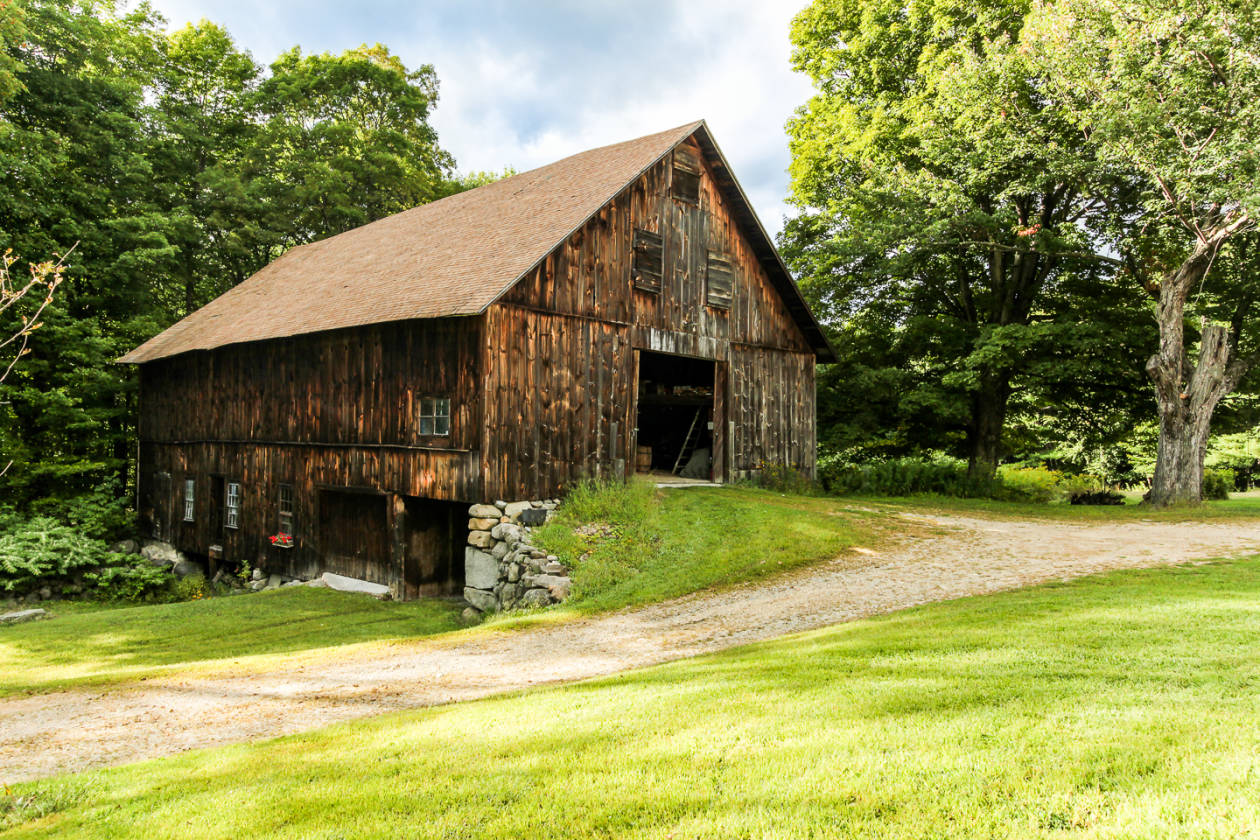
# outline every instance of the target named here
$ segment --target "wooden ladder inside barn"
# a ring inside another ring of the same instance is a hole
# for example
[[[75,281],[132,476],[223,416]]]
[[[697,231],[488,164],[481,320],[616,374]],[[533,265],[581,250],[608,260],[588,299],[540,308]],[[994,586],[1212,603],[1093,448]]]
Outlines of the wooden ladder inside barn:
[[[678,475],[682,464],[694,451],[699,438],[698,433],[698,425],[704,408],[701,408],[696,411],[673,468],[672,474]]]

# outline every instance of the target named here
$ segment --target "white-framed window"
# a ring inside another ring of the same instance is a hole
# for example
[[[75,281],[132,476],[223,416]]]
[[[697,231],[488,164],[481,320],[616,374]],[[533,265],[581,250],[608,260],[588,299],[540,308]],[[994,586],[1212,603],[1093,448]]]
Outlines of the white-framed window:
[[[226,484],[225,513],[225,527],[235,529],[239,528],[239,518],[241,499],[240,484],[237,482],[229,482]]]
[[[419,431],[421,436],[450,436],[450,398],[425,397],[420,400]]]
[[[294,536],[294,528],[293,497],[294,499],[293,485],[281,483],[278,490],[278,527],[279,533]]]
[[[184,511],[183,518],[185,522],[190,522],[194,521],[195,507],[195,479],[185,479],[184,486]]]

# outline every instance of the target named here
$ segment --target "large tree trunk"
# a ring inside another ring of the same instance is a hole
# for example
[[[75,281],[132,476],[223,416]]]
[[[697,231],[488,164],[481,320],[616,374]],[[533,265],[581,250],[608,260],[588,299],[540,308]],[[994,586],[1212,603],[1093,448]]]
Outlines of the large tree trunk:
[[[1201,501],[1203,469],[1212,415],[1220,400],[1234,389],[1248,366],[1243,360],[1231,360],[1230,342],[1225,326],[1206,323],[1201,333],[1199,358],[1196,366],[1189,358],[1184,342],[1184,307],[1190,291],[1201,285],[1224,236],[1204,240],[1183,264],[1160,284],[1160,296],[1157,314],[1161,338],[1159,352],[1148,360],[1146,370],[1154,383],[1160,419],[1160,433],[1156,466],[1149,499],[1152,505],[1160,507],[1179,504],[1195,504]]]
[[[971,425],[968,431],[968,476],[974,479],[989,480],[994,477],[1001,455],[1001,440],[1010,394],[1010,374],[987,372],[981,375],[980,386],[972,397]]]
[[[1195,504],[1200,503],[1207,441],[1210,431],[1210,416],[1188,417],[1188,412],[1174,410],[1166,411],[1161,410],[1160,431],[1157,460],[1151,493],[1151,503],[1160,506]]]

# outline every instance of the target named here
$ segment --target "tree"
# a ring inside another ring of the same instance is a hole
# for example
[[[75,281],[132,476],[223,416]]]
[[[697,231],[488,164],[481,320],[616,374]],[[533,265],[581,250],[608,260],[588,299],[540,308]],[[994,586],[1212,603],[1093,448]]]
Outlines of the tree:
[[[29,265],[29,278],[22,282],[14,280],[11,269],[18,260],[7,250],[0,259],[0,318],[7,316],[11,323],[15,320],[16,324],[0,335],[0,386],[9,377],[18,361],[30,352],[30,336],[44,324],[39,318],[52,302],[56,291],[63,281],[64,258]],[[12,458],[6,458],[0,451],[0,477],[4,476],[14,463]]]
[[[0,245],[19,254],[63,253],[78,241],[75,261],[28,343],[29,352],[5,382],[0,407],[0,448],[15,464],[5,477],[6,500],[18,504],[82,493],[109,479],[127,479],[135,447],[135,372],[114,360],[177,319],[257,271],[292,245],[312,241],[462,189],[428,121],[437,98],[437,78],[430,66],[411,71],[383,47],[358,48],[339,55],[304,56],[296,49],[281,56],[268,77],[222,28],[205,21],[167,34],[147,3],[130,8],[119,0],[25,0],[0,7]],[[20,327],[16,307],[0,313],[0,336]]]
[[[29,353],[6,381],[0,416],[0,447],[15,463],[5,478],[7,499],[19,503],[32,497],[83,492],[110,475],[124,476],[132,454],[132,374],[112,361],[161,323],[150,303],[169,252],[152,199],[153,171],[146,155],[145,92],[152,80],[161,33],[153,13],[144,6],[128,13],[109,2],[30,1],[20,4],[26,35],[6,44],[6,54],[17,68],[18,88],[0,107],[0,245],[22,255],[64,253],[77,241],[76,255],[53,302],[42,313],[43,328],[30,335]]]
[[[794,65],[809,75],[818,91],[791,122],[793,197],[803,214],[788,226],[782,245],[827,321],[851,335],[875,336],[901,371],[883,378],[898,393],[899,413],[928,429],[957,430],[974,478],[991,478],[1000,459],[1010,403],[1035,360],[1065,359],[1082,341],[1094,317],[1079,296],[1094,294],[1111,269],[1092,231],[1103,199],[1084,191],[1096,164],[1075,126],[1044,99],[1033,63],[1017,48],[1027,5],[1019,0],[960,5],[940,0],[816,0],[793,22]],[[1111,199],[1122,201],[1120,184]]]
[[[254,104],[263,126],[246,167],[246,178],[261,178],[266,185],[269,222],[284,247],[313,241],[453,193],[453,158],[438,145],[438,138],[428,119],[438,99],[438,79],[430,64],[411,71],[383,45],[351,49],[341,54],[303,55],[297,47],[281,55],[271,66],[271,76],[261,83]]]
[[[1062,0],[1038,3],[1025,36],[1023,51],[1037,62],[1048,79],[1048,92],[1062,102],[1096,157],[1112,171],[1134,179],[1142,192],[1131,214],[1113,211],[1113,238],[1129,270],[1155,300],[1160,345],[1145,366],[1155,388],[1160,434],[1150,501],[1159,506],[1200,501],[1204,461],[1213,413],[1222,398],[1234,390],[1258,359],[1252,326],[1260,276],[1255,274],[1255,230],[1260,211],[1260,156],[1256,148],[1260,116],[1260,8],[1247,0]],[[1191,350],[1197,330],[1198,353]]]
[[[156,200],[164,220],[164,236],[174,249],[168,271],[178,282],[162,289],[179,297],[164,301],[166,310],[184,315],[246,277],[270,255],[270,247],[256,248],[259,241],[272,245],[275,239],[258,229],[262,209],[244,176],[244,161],[257,138],[258,126],[252,102],[262,70],[247,53],[240,52],[225,29],[205,20],[173,32],[159,44],[163,52],[155,82],[155,107],[149,111]]]

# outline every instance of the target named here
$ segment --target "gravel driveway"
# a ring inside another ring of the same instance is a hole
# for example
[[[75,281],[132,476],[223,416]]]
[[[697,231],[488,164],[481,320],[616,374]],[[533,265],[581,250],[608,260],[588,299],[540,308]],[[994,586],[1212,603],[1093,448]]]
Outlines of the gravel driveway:
[[[242,676],[168,677],[113,689],[83,689],[0,700],[0,783],[141,760],[191,749],[291,733],[392,710],[472,699],[506,691],[596,677],[929,602],[1010,589],[1109,570],[1260,552],[1260,522],[1196,523],[1142,522],[1091,524],[903,514],[906,529],[899,539],[877,551],[857,549],[844,556],[765,581],[585,619],[494,634],[456,634],[393,647],[385,653],[361,654]]]

